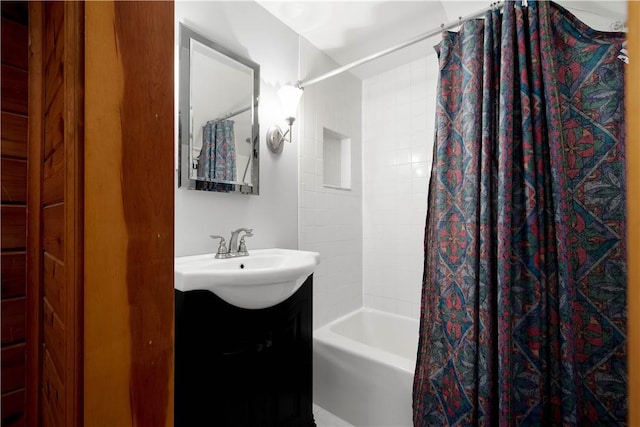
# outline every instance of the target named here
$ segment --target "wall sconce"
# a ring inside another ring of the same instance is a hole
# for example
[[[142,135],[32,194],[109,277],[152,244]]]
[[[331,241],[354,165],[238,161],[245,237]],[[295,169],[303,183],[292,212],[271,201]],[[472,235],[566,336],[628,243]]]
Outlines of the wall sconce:
[[[296,113],[299,100],[304,90],[298,86],[286,85],[277,90],[282,104],[285,115],[285,119],[290,127],[284,134],[278,125],[273,125],[267,130],[266,140],[268,148],[273,152],[277,154],[281,153],[283,148],[283,144],[286,140],[286,136],[289,135],[289,142],[291,142],[292,136],[292,125],[295,120]]]

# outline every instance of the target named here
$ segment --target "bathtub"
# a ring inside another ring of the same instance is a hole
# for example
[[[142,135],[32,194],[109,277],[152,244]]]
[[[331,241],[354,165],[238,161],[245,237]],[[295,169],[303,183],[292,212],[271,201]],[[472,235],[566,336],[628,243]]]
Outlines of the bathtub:
[[[363,308],[318,329],[313,332],[313,399],[316,404],[356,426],[412,426],[412,389],[418,338],[418,320]]]

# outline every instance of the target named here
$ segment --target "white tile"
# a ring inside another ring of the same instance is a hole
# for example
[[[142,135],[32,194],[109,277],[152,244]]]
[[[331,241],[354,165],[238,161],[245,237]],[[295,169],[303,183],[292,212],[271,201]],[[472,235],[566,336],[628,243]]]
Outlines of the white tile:
[[[326,209],[328,208],[326,191],[324,188],[320,188],[319,192],[315,193],[316,198],[315,199],[315,207],[319,209]]]
[[[427,83],[423,81],[424,82],[418,82],[412,85],[411,90],[411,100],[414,101],[420,100],[421,101],[428,97],[428,88]]]
[[[369,293],[373,295],[380,295],[382,291],[383,287],[382,283],[380,282],[378,277],[377,272],[373,271],[370,275],[363,277],[363,284],[365,293]],[[365,300],[365,305],[367,305],[366,302],[366,297]],[[369,267],[370,269],[373,267]],[[372,268],[375,269],[375,267]]]
[[[421,265],[405,271],[401,280],[397,288],[397,299],[403,301],[408,302],[415,301],[420,299],[420,292],[422,284],[422,270]]]
[[[418,320],[419,320],[420,316],[420,301],[413,302],[397,301],[397,314],[398,314]]]
[[[425,81],[428,79],[427,67],[427,63],[426,58],[422,58],[414,61],[410,64],[411,70],[411,83],[413,84]]]
[[[316,187],[317,183],[317,176],[314,174],[303,171],[301,174],[301,178],[302,182],[307,188],[310,191]]]
[[[313,157],[315,157],[316,153],[316,138],[313,136],[306,137],[305,135],[305,141],[301,148],[300,149],[300,154],[304,156]]]
[[[415,164],[415,163],[426,162],[427,156],[427,151],[426,147],[416,147],[411,149],[411,162]]]
[[[411,123],[411,131],[412,135],[416,135],[420,136],[425,135],[426,137],[427,121],[428,120],[412,120]],[[426,117],[431,117],[428,106],[427,109]]]
[[[317,193],[313,191],[303,191],[301,196],[300,205],[303,208],[309,208],[311,209],[316,208]]]
[[[299,226],[303,229],[308,226],[313,224],[310,224],[311,218],[311,214],[312,210],[303,208],[299,210]]]
[[[425,162],[418,162],[412,164],[412,177],[415,178],[426,178],[428,175],[429,170],[430,172],[430,166]]]
[[[432,152],[438,64],[433,54],[419,59],[364,81],[362,85],[362,144],[355,145],[354,156],[358,153],[360,161],[354,161],[354,170],[360,183],[360,198],[353,198],[324,189],[326,200],[316,199],[316,207],[302,213],[301,224],[313,226],[313,212],[318,212],[316,224],[324,226],[316,227],[311,237],[326,242],[331,251],[332,261],[327,263],[324,285],[332,289],[325,308],[329,318],[361,304],[383,310],[417,318],[419,313],[422,267],[424,226]],[[333,95],[342,100],[334,111],[318,109],[318,120],[334,120],[346,129],[351,125],[347,116],[351,107],[347,91],[337,91]],[[389,252],[397,255],[390,266]],[[317,211],[318,207],[326,209],[323,215]],[[351,268],[351,264],[359,264],[359,270]],[[302,198],[307,187],[301,187]]]
[[[411,149],[409,148],[404,148],[396,151],[396,164],[399,165],[411,163]]]
[[[425,97],[417,99],[413,99],[411,106],[411,115],[412,119],[418,118],[419,119],[426,115],[427,111],[427,103],[425,99],[426,94]]]
[[[395,150],[392,146],[391,149],[384,150],[382,154],[382,164],[385,169],[387,166],[391,166],[396,164],[396,155]],[[386,145],[384,141],[383,144],[385,144]],[[377,171],[378,173],[381,171]]]
[[[377,309],[390,313],[397,313],[397,300],[395,299],[381,297],[377,302],[378,306]]]
[[[396,147],[399,149],[410,149],[411,147],[412,141],[411,136],[409,132],[405,132],[397,135],[396,142]]]
[[[376,302],[378,297],[374,294],[370,293],[368,293],[368,288],[367,290],[365,286],[365,292],[363,300],[364,300],[364,307],[373,309],[377,309],[377,305]]]
[[[433,128],[433,126],[435,123],[436,112],[437,106],[435,97],[428,97],[425,106],[425,116],[426,118],[425,123],[429,125]]]
[[[420,177],[416,178],[412,178],[412,193],[424,194],[427,191],[428,187],[428,177]]]
[[[437,81],[428,81],[427,84],[427,96],[435,97],[437,93]]]
[[[406,102],[400,103],[398,105],[396,109],[396,113],[400,120],[401,119],[407,120],[411,117],[411,113],[412,103],[407,100]],[[398,125],[399,128],[405,126],[404,123],[402,123]],[[409,87],[407,90],[410,91]]]
[[[411,63],[405,64],[396,68],[394,86],[395,90],[406,87],[410,86],[411,82],[411,68],[412,64]]]
[[[389,299],[382,297],[378,295],[370,294],[364,294],[364,299],[365,307],[377,310],[385,311],[389,311],[388,309],[389,307],[388,303]],[[394,308],[395,311],[395,305]]]
[[[415,209],[410,211],[410,216],[408,220],[409,223],[412,224],[418,225],[422,228],[420,230],[421,234],[423,232],[423,228],[425,224],[426,214],[426,208],[424,209]]]
[[[310,156],[302,156],[301,163],[301,168],[305,173],[314,174],[315,172],[315,158]]]
[[[411,180],[412,176],[412,167],[410,163],[404,163],[406,164],[401,164],[397,166],[396,171],[396,180],[399,181],[404,181]]]
[[[411,204],[410,206],[412,210],[424,210],[425,214],[426,213],[427,205],[428,201],[426,195],[426,191],[422,193],[413,193],[412,195],[412,199]]]

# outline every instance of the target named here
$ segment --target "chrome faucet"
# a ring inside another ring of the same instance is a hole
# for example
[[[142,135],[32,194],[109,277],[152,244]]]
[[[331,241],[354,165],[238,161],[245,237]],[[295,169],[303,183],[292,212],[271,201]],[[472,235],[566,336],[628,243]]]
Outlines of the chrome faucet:
[[[231,237],[229,243],[229,247],[227,257],[232,257],[247,256],[248,253],[244,239],[252,236],[253,229],[244,228],[240,228],[231,232]],[[238,243],[238,237],[241,232],[245,232],[245,235],[241,237],[239,244]]]

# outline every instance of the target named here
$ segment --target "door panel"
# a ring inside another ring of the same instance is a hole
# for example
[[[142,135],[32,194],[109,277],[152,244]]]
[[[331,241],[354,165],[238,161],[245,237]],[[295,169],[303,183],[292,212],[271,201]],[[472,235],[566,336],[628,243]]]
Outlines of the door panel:
[[[18,426],[24,424],[25,404],[25,370],[26,348],[25,338],[26,254],[27,151],[26,147],[28,120],[27,110],[28,98],[28,22],[26,2],[2,2],[1,35],[1,115],[0,119],[1,149],[0,161],[1,205],[0,209],[1,235],[1,305],[0,318],[2,338],[0,380],[1,386],[0,413],[2,417],[2,426]]]

